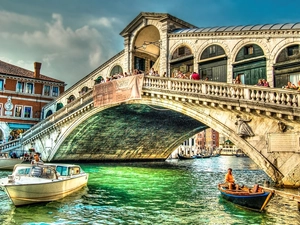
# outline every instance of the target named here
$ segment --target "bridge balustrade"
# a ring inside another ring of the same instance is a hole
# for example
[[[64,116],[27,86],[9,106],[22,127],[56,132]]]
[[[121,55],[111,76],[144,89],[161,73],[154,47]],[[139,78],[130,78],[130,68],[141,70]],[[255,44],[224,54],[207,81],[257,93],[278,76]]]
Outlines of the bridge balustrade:
[[[143,83],[143,87],[144,91],[153,92],[159,91],[163,93],[172,95],[173,94],[181,95],[186,98],[188,94],[197,95],[204,98],[213,97],[220,100],[224,104],[229,99],[239,101],[243,100],[257,104],[261,104],[263,107],[274,106],[282,107],[283,111],[289,108],[299,109],[300,92],[282,89],[247,85],[225,83],[197,80],[166,78],[150,76],[145,76]],[[88,92],[76,99],[31,128],[23,134],[24,144],[30,142],[33,137],[41,133],[47,132],[47,129],[53,129],[58,123],[62,123],[66,121],[68,117],[71,117],[77,113],[82,109],[92,104],[93,100],[93,90],[89,90]],[[11,142],[8,142],[0,146],[0,150],[6,150],[14,146],[20,145],[19,139]],[[60,99],[64,97],[61,95]]]
[[[6,152],[10,150],[17,149],[15,148],[20,148],[21,146],[21,139],[17,139],[10,141],[2,144],[1,146],[0,144],[0,151],[2,152]]]
[[[183,79],[173,79],[145,76],[144,83],[143,87],[165,91],[171,91],[187,93],[213,96],[222,97],[233,99],[241,99],[264,104],[267,103],[284,106],[299,107],[300,96],[300,92],[283,89],[256,86],[236,84],[223,83],[206,81],[199,80],[199,81]]]

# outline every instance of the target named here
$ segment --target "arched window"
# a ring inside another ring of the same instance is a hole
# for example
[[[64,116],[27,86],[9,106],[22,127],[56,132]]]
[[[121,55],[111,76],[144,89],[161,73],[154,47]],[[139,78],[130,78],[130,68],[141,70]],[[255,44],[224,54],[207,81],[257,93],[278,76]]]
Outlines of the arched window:
[[[56,111],[57,111],[64,107],[63,103],[59,102],[56,104]]]
[[[174,77],[176,77],[179,71],[186,75],[186,77],[189,77],[190,75],[194,70],[194,57],[192,52],[190,48],[186,46],[180,46],[173,52],[170,63],[171,76]]]
[[[198,65],[200,77],[203,80],[207,78],[211,81],[223,82],[227,82],[227,57],[224,50],[221,46],[217,45],[211,45],[206,48],[201,55],[200,60]]]
[[[115,66],[114,66],[110,73],[110,76],[112,76],[116,74],[120,74],[123,73],[123,70],[121,66],[117,65]]]
[[[89,88],[86,86],[85,86],[81,89],[80,94],[82,95],[88,92]]]
[[[70,97],[68,98],[67,103],[71,103],[72,102],[76,99],[74,95],[70,95],[72,96],[68,96]]]
[[[50,111],[47,111],[46,116],[46,118],[53,114],[52,110],[48,110]]]
[[[281,88],[281,87],[286,85],[288,81],[289,81],[296,85],[300,79],[300,48],[299,44],[293,45],[288,46],[281,51],[276,59],[276,63],[274,65],[275,87],[277,87]]]
[[[233,65],[233,78],[235,78],[239,77],[239,78],[242,83],[242,84],[253,85],[257,84],[258,80],[261,79],[266,79],[266,59],[264,55],[264,53],[261,47],[255,44],[250,44],[243,46],[239,51],[235,59],[235,63]]]

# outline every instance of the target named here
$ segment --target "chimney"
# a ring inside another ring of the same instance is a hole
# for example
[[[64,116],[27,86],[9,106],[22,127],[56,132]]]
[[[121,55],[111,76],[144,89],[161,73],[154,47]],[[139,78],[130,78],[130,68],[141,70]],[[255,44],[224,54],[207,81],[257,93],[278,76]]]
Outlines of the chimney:
[[[41,63],[38,62],[34,62],[34,78],[40,78],[40,75]]]

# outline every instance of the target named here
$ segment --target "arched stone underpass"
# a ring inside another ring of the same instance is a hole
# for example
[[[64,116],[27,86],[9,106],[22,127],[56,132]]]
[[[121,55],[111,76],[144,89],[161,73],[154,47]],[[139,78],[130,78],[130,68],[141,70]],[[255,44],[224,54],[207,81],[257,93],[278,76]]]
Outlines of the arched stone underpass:
[[[107,161],[128,160],[165,160],[171,152],[186,139],[201,130],[210,127],[230,138],[236,145],[249,155],[251,159],[263,169],[269,176],[274,181],[280,185],[297,187],[300,183],[300,179],[298,171],[299,165],[299,154],[294,151],[284,153],[284,157],[276,151],[270,151],[268,135],[273,133],[278,135],[278,120],[267,114],[262,115],[261,113],[251,110],[240,110],[222,105],[208,104],[199,100],[190,101],[185,98],[162,96],[155,98],[152,95],[145,92],[141,100],[132,100],[122,104],[109,105],[98,108],[94,108],[83,115],[71,124],[67,130],[63,132],[53,149],[49,159],[51,161],[58,161],[62,159],[69,160]],[[254,132],[255,136],[247,138],[243,138],[237,135],[235,122],[237,114],[244,118],[252,118],[249,124]],[[299,126],[291,121],[286,120],[286,124],[288,128],[286,132],[279,135],[287,135],[294,130],[298,130]],[[182,118],[190,118],[169,129],[168,127],[171,122],[182,120]],[[133,131],[134,122],[138,121],[136,127]],[[107,132],[105,138],[99,134]],[[146,122],[146,119],[151,119],[153,122]],[[114,127],[114,123],[119,124],[119,127]],[[129,136],[129,140],[122,140]],[[141,109],[145,109],[145,115]],[[106,124],[101,128],[101,124]],[[152,137],[153,134],[157,134],[156,136]],[[162,148],[157,149],[158,145]],[[104,120],[107,117],[109,121]],[[139,136],[139,131],[142,131]],[[193,126],[188,125],[192,123]]]
[[[75,161],[98,161],[159,160],[164,160],[185,140],[195,134],[207,128],[207,127],[200,122],[192,118],[178,112],[160,107],[137,104],[123,104],[100,111],[83,121],[74,129],[69,134],[60,145],[52,161]]]

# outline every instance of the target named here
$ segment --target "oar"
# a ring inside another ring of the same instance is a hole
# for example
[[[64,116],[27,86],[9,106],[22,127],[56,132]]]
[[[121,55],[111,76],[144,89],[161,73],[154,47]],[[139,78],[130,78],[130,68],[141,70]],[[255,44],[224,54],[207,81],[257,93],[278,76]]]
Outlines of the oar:
[[[273,194],[273,191],[271,191],[267,197],[262,207],[261,207],[260,211],[264,211],[263,210],[266,206],[270,199]]]

